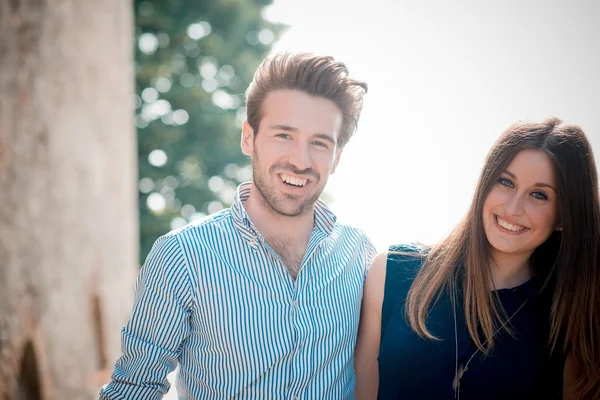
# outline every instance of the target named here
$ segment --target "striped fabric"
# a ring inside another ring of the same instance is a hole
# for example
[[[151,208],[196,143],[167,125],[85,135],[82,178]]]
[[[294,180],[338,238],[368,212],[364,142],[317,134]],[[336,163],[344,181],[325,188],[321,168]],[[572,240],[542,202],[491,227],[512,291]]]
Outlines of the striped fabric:
[[[139,274],[132,317],[122,331],[122,355],[116,363],[111,382],[101,390],[100,399],[160,399],[168,390],[167,374],[180,364],[176,385],[180,399],[353,399],[354,382],[353,357],[366,270],[376,252],[373,245],[360,230],[338,224],[332,212],[320,200],[315,207],[315,223],[298,277],[292,279],[280,258],[268,245],[249,219],[242,205],[249,195],[250,182],[239,187],[232,207],[163,236],[155,244]]]

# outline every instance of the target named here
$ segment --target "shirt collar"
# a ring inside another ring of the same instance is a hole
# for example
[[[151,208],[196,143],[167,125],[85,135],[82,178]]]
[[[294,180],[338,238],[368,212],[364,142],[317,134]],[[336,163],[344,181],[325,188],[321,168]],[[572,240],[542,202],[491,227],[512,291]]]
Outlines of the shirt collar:
[[[534,276],[518,286],[511,288],[500,289],[496,291],[499,295],[512,292],[517,292],[524,296],[524,298],[533,299],[537,297],[540,293],[541,287],[539,278]]]
[[[518,290],[526,296],[527,298],[532,299],[536,298],[539,295],[542,288],[541,283],[539,278],[535,276],[533,277],[518,287]]]
[[[231,206],[231,213],[236,226],[245,230],[256,230],[246,211],[243,206],[250,196],[250,191],[252,182],[244,182],[238,186],[234,200]],[[335,215],[323,201],[318,200],[315,204],[315,227],[321,230],[327,235],[331,233],[336,223],[337,219]]]

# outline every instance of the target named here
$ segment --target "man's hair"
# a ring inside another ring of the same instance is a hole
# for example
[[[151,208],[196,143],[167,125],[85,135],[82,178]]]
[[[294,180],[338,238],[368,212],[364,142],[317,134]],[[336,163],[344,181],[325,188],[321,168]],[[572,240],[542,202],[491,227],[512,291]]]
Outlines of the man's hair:
[[[348,68],[344,63],[336,61],[330,56],[320,56],[309,53],[291,53],[287,52],[276,54],[264,60],[255,73],[253,79],[246,92],[246,105],[247,121],[257,135],[262,115],[262,104],[269,93],[278,90],[298,90],[310,95],[324,98],[333,101],[342,112],[343,120],[337,143],[341,148],[349,141],[351,136],[355,133],[362,108],[363,96],[368,91],[367,83],[348,78]]]

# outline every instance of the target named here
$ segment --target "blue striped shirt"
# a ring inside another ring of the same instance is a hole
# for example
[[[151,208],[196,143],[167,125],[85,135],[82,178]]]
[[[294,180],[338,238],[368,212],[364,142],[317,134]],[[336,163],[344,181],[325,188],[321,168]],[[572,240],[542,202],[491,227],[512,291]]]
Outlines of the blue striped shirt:
[[[334,215],[320,200],[315,205],[315,222],[298,276],[294,281],[281,259],[269,246],[246,214],[242,203],[249,198],[250,183],[241,184],[231,207],[166,235],[157,240],[138,276],[132,317],[122,331],[122,355],[116,363],[111,382],[102,389],[100,399],[160,399],[170,388],[165,376],[180,364],[176,385],[180,399],[353,399],[354,381],[353,357],[366,271],[376,251],[361,230],[338,224]]]

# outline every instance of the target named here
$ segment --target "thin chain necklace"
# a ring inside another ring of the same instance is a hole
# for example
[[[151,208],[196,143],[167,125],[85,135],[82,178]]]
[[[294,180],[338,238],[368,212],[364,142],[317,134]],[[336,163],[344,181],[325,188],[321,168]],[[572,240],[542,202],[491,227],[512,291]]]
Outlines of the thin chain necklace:
[[[455,400],[460,400],[460,381],[465,372],[468,370],[468,366],[474,357],[480,350],[479,348],[476,349],[462,369],[460,377],[458,375],[458,353],[459,355],[458,346],[457,319],[456,308],[456,292],[454,292],[453,310],[454,322],[455,344],[455,376],[453,382],[454,395]],[[525,300],[517,310],[492,334],[491,338],[486,340],[482,345],[482,347],[502,329],[508,324],[511,320],[525,305],[529,299],[525,299]]]

